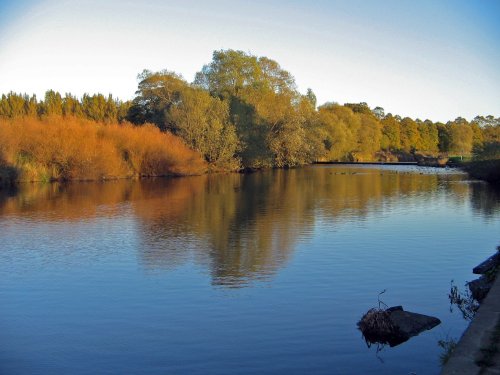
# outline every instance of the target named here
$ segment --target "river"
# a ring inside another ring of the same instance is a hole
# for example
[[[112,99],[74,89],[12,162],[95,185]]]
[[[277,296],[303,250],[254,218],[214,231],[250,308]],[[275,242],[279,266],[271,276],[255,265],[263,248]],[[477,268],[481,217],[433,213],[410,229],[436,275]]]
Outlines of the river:
[[[472,278],[471,268],[493,253],[500,240],[500,193],[481,182],[471,180],[455,170],[400,166],[359,166],[324,165],[285,170],[271,170],[249,174],[224,174],[181,178],[21,185],[15,190],[0,190],[0,374],[438,374],[440,369],[438,340],[460,336],[467,324],[458,311],[451,312],[447,295],[452,278],[459,287]],[[396,347],[368,347],[355,324],[370,307],[376,307],[378,294],[385,290],[381,298],[388,306],[401,305],[407,310],[435,316],[443,323]]]

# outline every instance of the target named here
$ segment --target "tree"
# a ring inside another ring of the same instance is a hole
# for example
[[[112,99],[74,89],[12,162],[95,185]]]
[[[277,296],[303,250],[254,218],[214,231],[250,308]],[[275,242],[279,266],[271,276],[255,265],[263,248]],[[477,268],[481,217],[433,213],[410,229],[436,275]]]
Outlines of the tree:
[[[62,98],[59,92],[57,92],[50,90],[45,93],[45,98],[41,106],[42,110],[42,114],[47,116],[54,115],[62,115],[63,111],[62,106],[63,108],[63,103]]]
[[[152,72],[145,70],[139,77],[140,81],[136,96],[130,106],[128,118],[134,122],[140,124],[147,122],[155,123],[160,129],[169,131],[179,136],[192,148],[200,152],[213,167],[231,169],[237,168],[239,163],[235,157],[239,144],[234,125],[229,120],[229,104],[216,97],[213,97],[206,91],[198,87],[192,87],[178,75],[168,71]]]
[[[15,93],[11,91],[6,95],[3,94],[0,103],[0,116],[8,117],[10,118],[21,117],[26,114],[25,107],[25,98],[21,95]]]
[[[116,102],[117,108],[117,119],[120,123],[126,120],[129,112],[132,105],[132,101],[126,101],[124,102],[119,100]]]
[[[438,152],[438,145],[439,141],[438,132],[436,125],[429,120],[425,120],[427,121],[417,123],[420,136],[420,140],[419,144],[418,149],[422,151],[433,152]]]
[[[440,152],[448,152],[450,149],[450,136],[448,127],[444,124],[439,122],[435,124],[438,132],[438,147]]]
[[[489,125],[485,126],[482,130],[484,141],[485,142],[500,142],[500,122],[499,125],[493,126]]]
[[[404,151],[409,152],[414,152],[418,148],[420,141],[420,137],[418,125],[413,119],[406,117],[401,120],[401,147]]]
[[[359,103],[345,103],[344,106],[349,108],[355,113],[365,114],[369,115],[373,113],[372,112],[366,102],[363,102]]]
[[[308,88],[307,90],[306,97],[309,101],[314,109],[316,108],[317,104],[317,100],[316,96],[312,90],[313,89]]]
[[[80,101],[69,93],[66,93],[64,99],[63,97],[62,111],[64,116],[73,116],[78,117],[80,118],[84,116],[82,105]]]
[[[187,82],[183,80],[181,76],[167,70],[153,73],[147,69],[137,76],[140,81],[136,92],[136,96],[132,102],[127,119],[135,124],[142,124],[148,122],[156,124],[162,130],[173,130],[173,125],[169,115],[169,110],[174,104],[179,103],[181,93],[188,86]]]
[[[358,129],[357,137],[358,143],[357,152],[365,158],[366,156],[368,159],[372,158],[374,153],[380,150],[380,145],[382,134],[379,122],[373,116],[365,114],[361,114],[361,125]]]
[[[464,119],[458,118],[455,121],[447,123],[448,132],[450,141],[449,146],[449,151],[455,153],[462,155],[467,155],[471,153],[473,145],[473,133],[472,129]]]
[[[484,142],[484,137],[483,132],[481,128],[477,122],[474,121],[470,123],[470,126],[472,130],[473,136],[473,141],[472,139],[473,144],[473,148],[477,148],[482,146]]]
[[[204,66],[196,76],[195,85],[208,91],[212,95],[229,102],[230,118],[235,125],[242,147],[240,153],[244,165],[251,167],[290,166],[306,163],[318,151],[308,130],[312,130],[310,118],[304,115],[304,98],[297,90],[293,76],[285,70],[275,61],[266,57],[258,57],[241,51],[229,50],[214,51],[212,62]],[[312,90],[307,99],[314,101]],[[313,108],[314,104],[310,101],[306,105]]]
[[[472,123],[476,123],[482,128],[489,126],[500,126],[500,118],[495,118],[495,117],[491,115],[485,116],[481,116],[477,115],[472,121]]]
[[[82,106],[83,112],[87,118],[98,122],[102,122],[108,120],[107,112],[109,109],[108,104],[108,100],[101,94],[96,94],[91,96],[87,94],[84,94],[82,100]]]
[[[236,96],[238,98],[245,88],[256,88],[269,89],[278,94],[297,90],[293,76],[288,72],[282,69],[277,62],[266,57],[258,57],[241,51],[228,49],[230,50],[224,50],[214,51],[211,63],[203,66],[202,70],[196,74],[195,85],[205,89],[213,95],[226,99]]]
[[[257,58],[242,51],[230,50],[213,51],[212,61],[210,64],[204,65],[201,71],[196,74],[195,80],[195,84],[209,91],[212,95],[227,99],[233,96],[238,96],[242,88],[253,84],[258,81],[260,73]]]
[[[357,139],[358,131],[361,126],[361,118],[353,112],[351,108],[332,103],[319,107],[318,112],[319,120],[322,125],[325,134],[324,141],[324,146],[326,150],[326,156],[327,160],[336,161],[350,161],[354,160],[354,154],[357,150],[358,144]]]
[[[389,113],[385,118],[381,120],[382,131],[381,144],[381,149],[395,151],[401,149],[401,138],[400,123]]]
[[[385,116],[385,112],[383,107],[377,106],[372,111],[372,112],[377,119],[382,120]]]
[[[34,95],[30,96],[26,94],[23,96],[24,100],[24,111],[26,116],[32,117],[36,117],[38,114],[38,104],[37,100],[36,95]]]
[[[230,169],[235,169],[239,167],[239,162],[235,157],[239,144],[234,125],[229,122],[229,110],[228,103],[216,98],[211,97],[206,91],[195,88],[185,88],[180,95],[179,101],[171,107],[169,116],[171,120],[174,132],[178,135],[192,148],[200,152],[204,157],[206,161],[217,168]]]

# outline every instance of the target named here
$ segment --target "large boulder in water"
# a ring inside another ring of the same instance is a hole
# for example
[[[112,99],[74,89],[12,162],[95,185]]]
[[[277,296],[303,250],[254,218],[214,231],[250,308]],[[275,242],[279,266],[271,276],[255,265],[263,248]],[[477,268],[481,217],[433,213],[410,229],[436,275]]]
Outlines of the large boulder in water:
[[[368,344],[378,343],[383,344],[388,344],[392,347],[400,344],[426,330],[430,330],[441,323],[439,319],[434,317],[412,312],[404,311],[401,306],[397,306],[386,309],[371,309],[364,315],[358,323],[358,327],[362,332]]]

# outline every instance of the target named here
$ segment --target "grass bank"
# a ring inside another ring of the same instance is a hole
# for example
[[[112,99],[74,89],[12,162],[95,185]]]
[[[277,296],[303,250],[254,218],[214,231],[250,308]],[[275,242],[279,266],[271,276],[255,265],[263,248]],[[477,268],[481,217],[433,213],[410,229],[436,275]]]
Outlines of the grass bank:
[[[23,182],[65,180],[95,180],[147,176],[190,175],[203,173],[206,169],[206,165],[201,156],[186,146],[181,139],[169,133],[162,132],[154,125],[134,126],[127,123],[121,124],[115,123],[107,124],[71,117],[53,116],[41,119],[28,117],[9,119],[0,119],[0,184]]]

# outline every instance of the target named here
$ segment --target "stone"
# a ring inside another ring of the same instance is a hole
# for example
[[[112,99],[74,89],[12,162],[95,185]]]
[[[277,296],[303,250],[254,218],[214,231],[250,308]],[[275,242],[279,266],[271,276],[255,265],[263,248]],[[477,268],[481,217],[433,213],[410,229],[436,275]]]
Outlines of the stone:
[[[400,332],[404,336],[408,336],[408,338],[417,335],[425,330],[429,330],[440,324],[441,322],[438,318],[417,313],[405,311],[401,309],[390,312],[390,318],[395,326],[397,326]]]
[[[477,266],[473,268],[473,273],[476,274],[484,274],[491,270],[500,265],[500,251],[496,251],[498,252],[496,253]]]
[[[368,345],[375,343],[384,344],[388,344],[392,347],[402,343],[426,330],[429,330],[442,323],[438,318],[408,311],[404,311],[402,306],[394,306],[384,310],[370,309],[358,324],[359,329],[361,330]],[[365,320],[370,320],[370,312],[372,315],[374,310],[376,313],[385,315],[386,324],[371,324]],[[378,327],[380,327],[380,331],[377,331]]]
[[[481,276],[481,277],[475,280],[471,281],[467,283],[470,290],[473,298],[479,302],[481,302],[486,296],[491,288],[493,284],[493,280],[491,280],[485,276]]]

